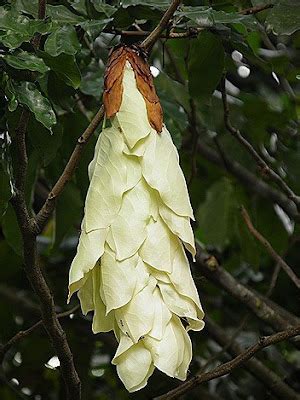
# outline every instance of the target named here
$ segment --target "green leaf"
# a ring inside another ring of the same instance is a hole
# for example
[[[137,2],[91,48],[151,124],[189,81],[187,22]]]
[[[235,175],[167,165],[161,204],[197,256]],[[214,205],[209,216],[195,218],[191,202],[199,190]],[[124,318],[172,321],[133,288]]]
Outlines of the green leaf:
[[[80,49],[80,45],[77,36],[76,32],[73,26],[69,25],[65,25],[57,29],[53,32],[50,35],[46,40],[44,48],[46,52],[55,57],[63,53],[71,55],[75,55]]]
[[[15,69],[35,71],[42,73],[46,73],[49,69],[42,59],[31,53],[29,53],[25,51],[21,51],[13,55],[8,55],[4,56],[4,58],[5,62]]]
[[[32,16],[37,19],[38,17],[38,0],[14,0],[13,5],[13,9],[19,12],[23,12]]]
[[[226,178],[223,178],[212,185],[207,192],[206,200],[204,202],[199,208],[197,212],[197,219],[199,222],[199,228],[196,233],[197,238],[206,244],[209,244],[223,248],[229,243],[229,241],[233,234],[232,218],[232,214],[237,211],[236,204],[234,200],[234,188],[230,180]]]
[[[45,62],[61,79],[65,81],[65,83],[71,86],[76,89],[80,86],[81,76],[80,71],[77,65],[75,57],[72,55],[65,54],[61,54],[57,57],[53,57],[47,53],[39,50],[39,53]]]
[[[103,84],[103,78],[104,70],[99,65],[99,63],[94,61],[89,65],[83,73],[83,75],[80,87],[81,92],[85,94],[93,96],[99,100],[102,94]]]
[[[22,256],[23,249],[21,233],[18,224],[14,211],[11,205],[8,205],[7,211],[2,219],[1,223],[4,236],[6,239],[8,243],[15,252],[17,254],[21,256]]]
[[[60,79],[60,77],[52,71],[48,74],[47,90],[48,96],[51,101],[54,105],[58,112],[65,110],[73,112],[73,110],[75,103],[75,99],[74,97],[76,92],[74,88],[66,84],[65,80]]]
[[[122,6],[125,8],[129,6],[142,5],[144,5],[152,8],[161,9],[167,9],[169,6],[169,1],[161,0],[163,1],[153,0],[148,1],[130,0],[125,0],[123,1],[122,2]]]
[[[50,130],[53,125],[56,124],[56,117],[51,105],[48,99],[41,94],[34,83],[28,82],[22,82],[18,84],[14,82],[14,89],[16,97],[19,103],[26,105],[34,114],[36,119],[41,122],[44,126]]]
[[[92,0],[92,3],[96,10],[101,13],[105,14],[107,17],[111,17],[116,11],[116,9],[115,7],[108,4],[107,4],[101,0]]]
[[[61,145],[62,135],[62,127],[58,124],[54,126],[52,131],[52,135],[49,135],[45,127],[35,120],[31,119],[29,123],[29,127],[28,129],[30,140],[32,144],[37,151],[41,160],[43,166],[47,166],[54,158],[58,150]]]
[[[86,15],[87,14],[86,1],[87,0],[68,0],[68,1],[73,9],[77,11],[82,14]]]
[[[209,32],[202,32],[197,39],[193,41],[191,45],[190,56],[188,62],[189,86],[190,94],[195,98],[206,100],[213,92],[221,79],[224,67],[224,50],[220,37]]]
[[[49,31],[50,24],[46,21],[38,20],[33,20],[23,15],[14,12],[4,7],[0,7],[0,41],[6,46],[10,48],[16,48],[20,46],[23,42],[27,42],[33,37],[36,32],[45,33]]]
[[[93,37],[97,37],[103,30],[110,21],[112,21],[111,17],[106,19],[100,20],[91,19],[93,20],[87,20],[82,23],[80,23],[80,26]]]
[[[200,27],[208,28],[211,27],[216,27],[222,24],[241,24],[248,28],[252,30],[257,29],[258,23],[255,18],[251,15],[243,15],[236,12],[226,12],[222,10],[216,10],[210,7],[206,6],[199,6],[195,7],[183,7],[182,11],[179,12],[178,15],[186,18],[191,21],[193,26],[196,24]]]
[[[69,9],[62,5],[47,5],[47,16],[49,16],[52,20],[57,22],[62,25],[66,24],[77,25],[85,20],[85,18],[81,16],[79,16],[73,13]]]
[[[279,0],[270,11],[266,19],[265,23],[268,30],[273,32],[278,35],[290,35],[299,30],[300,30],[300,4],[298,0]]]

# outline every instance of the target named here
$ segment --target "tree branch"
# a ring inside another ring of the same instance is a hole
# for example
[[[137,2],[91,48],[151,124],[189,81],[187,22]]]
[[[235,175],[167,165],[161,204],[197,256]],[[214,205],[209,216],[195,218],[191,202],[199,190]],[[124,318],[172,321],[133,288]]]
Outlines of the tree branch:
[[[217,261],[214,257],[209,255],[196,243],[196,247],[197,251],[196,256],[196,264],[200,271],[207,279],[223,289],[246,306],[260,319],[269,325],[273,327],[274,330],[283,330],[287,327],[292,327],[297,325],[294,318],[288,318],[288,314],[281,315],[278,308],[273,308],[271,302],[267,303],[262,295],[258,296],[254,291],[240,283],[229,273],[219,265]],[[293,345],[298,348],[300,348],[300,343],[293,341]]]
[[[292,219],[297,221],[300,220],[300,215],[294,202],[281,192],[267,184],[267,183],[260,179],[254,174],[237,162],[227,158],[225,162],[223,157],[218,155],[216,151],[215,151],[202,140],[199,140],[197,144],[197,150],[204,158],[218,166],[224,168],[239,180],[246,188],[250,188],[261,197],[273,202],[274,203],[279,205]],[[189,121],[189,128],[192,133],[195,129],[198,133],[198,119],[191,113],[186,113]]]
[[[168,39],[181,39],[197,37],[198,33],[202,32],[204,30],[208,28],[204,27],[190,27],[186,30],[181,32],[170,32],[165,34],[161,34],[160,33],[159,38]],[[128,37],[134,36],[137,37],[146,37],[152,32],[141,30],[132,31],[115,29],[113,30],[104,30],[104,32],[115,34]]]
[[[265,247],[267,251],[270,255],[276,262],[279,266],[280,265],[295,285],[299,288],[300,288],[300,280],[296,275],[290,266],[280,257],[266,238],[254,227],[250,217],[248,213],[244,207],[242,205],[241,212],[242,216],[245,222],[248,229],[257,240]]]
[[[283,400],[300,400],[300,395],[296,393],[293,389],[282,380],[283,379],[270,369],[266,367],[263,363],[256,358],[252,358],[245,362],[243,367],[259,380],[276,398]],[[236,340],[231,340],[231,337],[224,332],[224,329],[217,325],[214,321],[209,318],[206,318],[206,323],[205,327],[210,337],[211,337],[224,348],[226,347],[226,351],[231,354],[232,357],[236,357],[243,352],[243,349]]]
[[[15,137],[18,161],[16,164],[16,171],[14,171],[16,189],[11,201],[15,211],[23,242],[24,267],[28,279],[39,300],[43,324],[60,361],[62,377],[65,383],[66,391],[66,396],[68,400],[80,400],[81,395],[80,390],[81,384],[75,368],[71,351],[66,338],[66,335],[60,324],[55,311],[55,307],[53,297],[40,268],[37,261],[37,248],[35,228],[26,205],[24,191],[26,179],[27,160],[26,139],[26,134],[30,113],[28,109],[22,111]],[[39,16],[44,17],[46,4],[45,0],[39,0]],[[40,37],[36,37],[32,43],[38,49],[40,42]]]
[[[188,27],[185,31],[177,32],[168,32],[165,34],[162,33],[165,28],[168,25],[166,24],[161,31],[157,35],[157,30],[156,33],[157,37],[155,38],[154,43],[158,38],[173,39],[180,39],[197,37],[198,33],[202,32],[204,30],[211,29],[206,26]],[[108,30],[106,28],[103,32],[115,34],[128,37],[128,36],[143,37],[150,37],[151,34],[155,34],[153,32],[141,30],[132,31],[126,30],[112,29]],[[239,11],[239,14],[244,15],[253,15],[273,7],[273,4],[269,4],[265,5],[260,5]],[[178,5],[171,12],[171,17],[168,16],[169,20],[175,12]],[[150,44],[145,47],[151,48],[153,44]]]
[[[175,399],[202,383],[209,381],[228,374],[232,372],[233,370],[252,358],[256,353],[264,348],[277,343],[284,340],[298,336],[300,333],[300,326],[298,326],[293,328],[287,329],[269,336],[261,337],[258,342],[240,354],[230,361],[223,364],[217,367],[212,371],[195,376],[189,380],[178,387],[161,396],[156,397],[154,400],[168,400]]]
[[[9,340],[4,345],[0,346],[0,364],[2,364],[5,355],[8,350],[17,343],[29,335],[33,332],[39,327],[43,325],[43,321],[39,320],[38,322],[33,325],[29,328],[23,331],[20,331]],[[79,305],[78,305],[67,311],[60,313],[56,315],[58,319],[66,317],[75,312],[79,307]]]
[[[283,191],[288,197],[290,199],[296,204],[297,208],[300,207],[300,197],[296,195],[283,179],[271,168],[248,141],[240,132],[238,129],[232,126],[229,115],[229,106],[227,101],[227,97],[225,83],[225,76],[221,82],[221,88],[222,98],[224,113],[224,123],[227,130],[241,143],[256,162],[263,176],[269,176]]]
[[[143,42],[142,42],[140,47],[146,50],[147,50],[151,49],[155,42],[157,41],[161,34],[167,26],[169,22],[179,5],[181,1],[182,0],[173,0],[157,26],[156,27]]]

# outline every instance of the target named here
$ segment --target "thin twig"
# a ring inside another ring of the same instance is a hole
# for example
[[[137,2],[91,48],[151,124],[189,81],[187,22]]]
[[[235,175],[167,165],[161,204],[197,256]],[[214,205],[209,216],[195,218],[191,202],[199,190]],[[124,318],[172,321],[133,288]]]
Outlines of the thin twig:
[[[151,49],[154,44],[158,39],[164,30],[167,26],[169,22],[179,5],[181,1],[182,0],[173,0],[157,26],[156,27],[146,38],[141,44],[141,48],[143,48],[148,51],[150,49]]]
[[[256,162],[261,171],[262,175],[270,177],[286,194],[300,209],[300,197],[296,195],[283,179],[272,169],[258,153],[246,138],[242,135],[238,129],[232,126],[229,115],[229,106],[227,101],[227,97],[225,83],[226,80],[224,76],[221,82],[221,89],[223,105],[224,113],[224,123],[227,130],[241,143]]]
[[[250,373],[257,379],[277,398],[283,400],[300,400],[300,395],[295,392],[284,380],[273,371],[267,367],[260,361],[257,358],[253,357],[245,363],[242,367]],[[226,349],[227,353],[231,354],[232,357],[236,357],[243,352],[243,348],[240,345],[237,340],[232,340],[230,336],[227,334],[225,329],[217,324],[211,319],[207,317],[206,320],[206,329],[210,337],[211,337],[221,346]]]
[[[188,27],[187,30],[179,32],[174,32],[173,30],[164,34],[162,33],[165,27],[158,33],[158,37],[168,39],[179,39],[192,38],[197,37],[198,34],[204,30],[211,29],[206,26]],[[152,32],[139,29],[135,31],[124,30],[114,29],[105,29],[104,32],[109,33],[125,36],[145,37],[149,37]],[[266,5],[260,5],[242,10],[238,14],[245,15],[253,15],[273,7],[273,4],[268,4]],[[151,44],[145,47],[151,48]],[[177,6],[171,16],[172,16],[178,6]],[[158,40],[156,37],[154,41]]]
[[[209,372],[198,375],[192,378],[185,383],[176,388],[161,396],[156,397],[154,400],[169,400],[177,398],[200,384],[217,378],[228,374],[238,367],[242,364],[249,360],[259,351],[269,346],[277,343],[284,340],[298,336],[300,333],[300,325],[274,334],[269,336],[261,337],[258,342],[231,360],[217,367]]]
[[[166,39],[179,39],[192,38],[197,37],[198,34],[208,28],[202,27],[189,27],[186,31],[178,32],[169,32],[165,34],[161,34],[160,33],[159,38]],[[115,30],[104,30],[104,32],[129,37],[133,36],[138,37],[147,37],[150,33],[150,31],[138,30],[133,31],[123,30],[113,29]]]
[[[29,335],[39,327],[43,325],[43,321],[39,320],[38,322],[33,325],[29,328],[23,331],[20,331],[5,343],[4,345],[0,346],[0,364],[2,363],[5,355],[9,349],[21,340],[28,336]],[[58,319],[66,317],[75,312],[79,307],[79,305],[78,305],[67,311],[59,313],[56,315]]]
[[[249,230],[256,239],[265,247],[267,251],[270,255],[281,267],[286,273],[295,285],[299,288],[300,288],[300,280],[296,275],[292,269],[279,255],[273,248],[272,246],[266,238],[254,227],[250,217],[248,213],[244,207],[242,205],[241,212],[242,216]]]
[[[209,358],[199,371],[198,374],[203,373],[212,362],[218,360],[221,356],[225,354],[230,347],[243,329],[246,323],[249,319],[250,314],[248,312],[243,318],[241,322],[238,327],[234,330],[233,334],[229,337],[228,338],[220,351],[213,355],[213,357]],[[205,326],[207,329],[207,323],[211,322],[210,321],[206,316],[205,322]]]

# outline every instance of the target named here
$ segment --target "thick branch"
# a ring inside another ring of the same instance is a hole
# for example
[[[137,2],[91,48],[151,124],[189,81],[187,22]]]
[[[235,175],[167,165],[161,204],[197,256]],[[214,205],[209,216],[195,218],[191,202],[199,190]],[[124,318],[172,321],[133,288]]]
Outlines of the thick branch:
[[[265,161],[254,148],[248,140],[241,134],[239,130],[232,125],[230,120],[229,113],[229,106],[227,101],[227,97],[225,85],[225,77],[221,83],[221,88],[223,105],[224,113],[224,123],[226,128],[243,146],[255,161],[257,164],[263,176],[267,176],[271,178],[296,205],[300,207],[300,197],[296,195],[283,179],[281,178],[279,174],[274,171]]]
[[[295,326],[295,319],[290,318],[286,315],[282,316],[278,311],[278,309],[274,309],[270,303],[265,302],[262,296],[258,296],[249,288],[238,282],[233,276],[220,266],[218,264],[217,260],[203,251],[197,242],[196,246],[197,250],[196,259],[197,266],[202,274],[210,281],[223,289],[246,306],[260,319],[269,325],[273,327],[274,330],[283,330],[287,327],[291,327]],[[298,348],[300,348],[300,343],[294,341],[293,344]]]
[[[15,138],[17,150],[17,158],[15,178],[16,186],[16,190],[11,202],[14,208],[22,236],[23,244],[24,266],[27,277],[39,300],[43,324],[50,338],[52,344],[60,360],[62,376],[66,387],[66,397],[70,400],[80,400],[80,381],[75,368],[72,354],[67,341],[66,336],[57,318],[53,297],[39,266],[37,262],[37,247],[33,224],[26,205],[24,191],[26,179],[26,166],[27,162],[26,139],[26,134],[29,117],[29,110],[22,111]],[[45,0],[39,0],[39,16],[44,17],[46,4]],[[39,48],[40,37],[36,37],[32,42],[35,48]]]
[[[7,351],[13,346],[36,330],[39,327],[43,325],[43,321],[39,320],[38,322],[33,325],[29,328],[23,331],[20,331],[15,335],[6,343],[4,345],[0,346],[0,365],[3,361],[3,359]],[[70,310],[60,313],[57,314],[57,318],[63,318],[68,316],[76,311],[79,307],[79,305],[77,305]]]
[[[292,269],[279,255],[273,248],[272,246],[266,238],[254,227],[250,217],[248,213],[244,207],[242,207],[241,212],[243,218],[245,222],[248,229],[257,240],[265,247],[267,251],[270,255],[276,262],[276,263],[282,267],[282,268],[290,278],[295,285],[299,288],[300,288],[300,280],[296,275]]]
[[[173,0],[170,5],[168,9],[163,16],[159,23],[156,27],[143,42],[142,41],[141,47],[147,50],[151,49],[155,42],[157,41],[161,34],[167,26],[169,22],[179,5],[181,1],[182,0]]]
[[[276,398],[283,400],[300,400],[300,395],[295,392],[291,387],[284,383],[281,377],[265,366],[262,362],[255,358],[253,358],[245,363],[243,367],[259,380]],[[221,348],[226,346],[226,351],[234,357],[236,357],[243,352],[243,349],[236,340],[232,341],[230,336],[225,333],[223,329],[210,319],[206,317],[206,329],[210,337],[220,344]]]
[[[177,398],[187,392],[204,382],[206,382],[228,374],[232,372],[233,370],[252,358],[257,352],[264,348],[282,341],[298,336],[300,333],[300,326],[296,326],[298,327],[291,328],[266,337],[261,337],[257,343],[250,347],[246,350],[230,361],[223,364],[217,367],[213,370],[209,372],[198,375],[192,378],[185,383],[163,395],[155,398],[154,400],[169,400]]]

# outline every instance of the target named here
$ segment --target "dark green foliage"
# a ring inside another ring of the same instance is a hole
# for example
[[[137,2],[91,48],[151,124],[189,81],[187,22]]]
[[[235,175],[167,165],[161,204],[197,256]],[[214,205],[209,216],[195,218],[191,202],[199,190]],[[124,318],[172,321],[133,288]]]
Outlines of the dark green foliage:
[[[225,128],[220,83],[225,75],[231,122],[296,193],[300,195],[300,168],[299,97],[300,79],[299,54],[300,4],[298,0],[274,1],[275,6],[253,15],[245,15],[239,11],[270,2],[255,0],[202,1],[192,0],[183,2],[170,23],[176,32],[190,32],[190,37],[178,39],[161,39],[153,48],[150,61],[160,72],[154,81],[164,110],[164,119],[180,152],[181,163],[188,182],[196,218],[194,229],[197,240],[239,281],[263,295],[267,293],[275,265],[263,246],[254,239],[241,218],[240,206],[246,207],[254,224],[299,276],[300,253],[299,248],[300,229],[288,197],[257,165],[253,158]],[[101,105],[103,74],[110,47],[118,43],[120,38],[115,32],[134,29],[137,23],[142,30],[151,31],[157,24],[170,1],[148,1],[48,0],[46,20],[38,20],[38,1],[26,0],[0,1],[0,64],[1,70],[0,153],[0,344],[6,343],[14,334],[33,325],[39,318],[37,302],[22,268],[22,237],[10,200],[14,190],[12,174],[18,162],[16,155],[16,130],[22,108],[30,110],[27,138],[28,166],[25,194],[27,203],[33,216],[39,211],[50,190],[61,174],[79,138]],[[39,263],[53,292],[58,311],[67,309],[66,301],[69,266],[75,253],[88,183],[87,167],[92,157],[98,129],[86,148],[74,176],[57,202],[56,211],[38,239]],[[111,335],[92,335],[90,318],[76,311],[74,317],[62,320],[83,385],[83,400],[130,399],[148,399],[165,392],[178,383],[156,371],[146,389],[129,396],[117,377],[115,368],[109,364],[117,345]],[[45,366],[54,353],[45,331],[40,328],[7,352],[0,373],[0,400],[11,400],[23,398],[49,400],[66,399],[59,370]],[[193,271],[206,314],[230,334],[238,327],[247,310],[245,305],[201,276],[196,266]],[[186,399],[248,399],[265,400],[273,398],[267,387],[240,368],[232,376],[214,381],[215,385],[206,384],[186,395]],[[300,389],[296,376],[299,371],[299,352],[288,342],[263,352],[260,359],[296,390]],[[205,331],[192,334],[194,353],[190,374],[196,374],[209,359],[211,368],[217,361],[210,359],[220,350]],[[299,291],[281,270],[271,299],[290,312],[299,313]],[[250,314],[238,337],[240,345],[249,346],[262,334],[272,333],[270,326]],[[38,34],[42,35],[40,49],[35,51],[32,40]],[[279,206],[271,191],[285,199]],[[226,351],[218,359],[227,360]],[[78,304],[74,297],[71,306]]]

